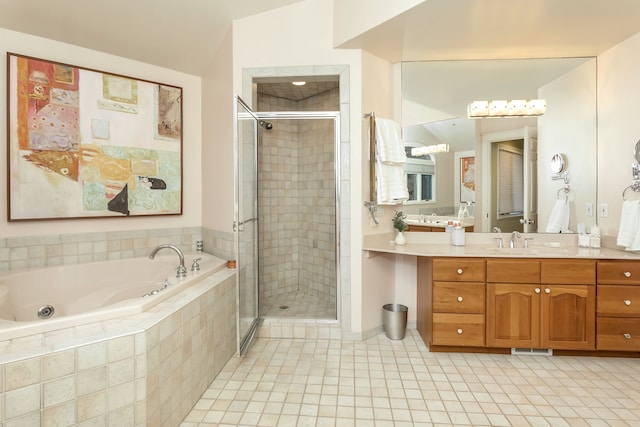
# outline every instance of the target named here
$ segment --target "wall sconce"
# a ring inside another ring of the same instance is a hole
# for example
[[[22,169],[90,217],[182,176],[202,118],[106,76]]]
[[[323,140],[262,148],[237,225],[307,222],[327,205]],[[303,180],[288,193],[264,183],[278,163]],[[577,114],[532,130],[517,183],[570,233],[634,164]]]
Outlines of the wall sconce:
[[[411,150],[411,156],[422,156],[430,154],[438,153],[449,152],[449,144],[437,144],[435,145],[424,146],[413,148]]]
[[[528,100],[511,100],[473,101],[468,106],[468,118],[495,117],[512,117],[535,116],[539,116],[544,114],[546,110],[546,101],[543,99],[532,99]]]

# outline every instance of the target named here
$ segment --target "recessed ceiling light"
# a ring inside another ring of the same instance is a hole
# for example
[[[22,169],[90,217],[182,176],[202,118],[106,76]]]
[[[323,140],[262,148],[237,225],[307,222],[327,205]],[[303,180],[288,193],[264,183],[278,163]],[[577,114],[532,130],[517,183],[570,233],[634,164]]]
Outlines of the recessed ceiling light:
[[[306,84],[306,82],[304,81],[293,81],[292,84],[298,86],[302,86]]]

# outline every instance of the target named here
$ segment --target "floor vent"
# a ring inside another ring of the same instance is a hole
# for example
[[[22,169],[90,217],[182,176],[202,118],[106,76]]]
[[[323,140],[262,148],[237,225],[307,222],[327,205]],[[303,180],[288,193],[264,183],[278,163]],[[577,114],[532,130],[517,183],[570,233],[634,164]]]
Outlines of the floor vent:
[[[526,348],[512,348],[511,353],[513,355],[521,355],[544,356],[553,356],[553,350],[551,349]]]

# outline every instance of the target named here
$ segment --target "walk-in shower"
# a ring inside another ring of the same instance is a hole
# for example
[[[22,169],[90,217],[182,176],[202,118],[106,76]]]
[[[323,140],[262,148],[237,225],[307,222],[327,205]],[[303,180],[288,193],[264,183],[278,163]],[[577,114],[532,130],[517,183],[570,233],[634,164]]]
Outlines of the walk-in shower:
[[[337,81],[323,86],[321,91],[298,99],[282,90],[282,84],[275,94],[269,84],[258,84],[257,109],[261,116],[258,141],[259,309],[261,317],[336,319],[337,313],[338,254],[337,239],[338,231],[336,215],[338,202],[337,171],[338,121],[330,117],[283,117],[280,113],[302,114],[306,111],[339,111],[339,93]]]

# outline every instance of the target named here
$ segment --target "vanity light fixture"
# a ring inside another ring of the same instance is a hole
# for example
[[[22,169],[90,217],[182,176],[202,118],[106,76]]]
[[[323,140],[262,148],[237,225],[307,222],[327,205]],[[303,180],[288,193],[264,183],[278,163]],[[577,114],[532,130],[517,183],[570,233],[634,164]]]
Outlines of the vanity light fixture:
[[[438,153],[449,152],[449,144],[436,144],[434,145],[424,146],[413,148],[411,150],[411,156],[422,156],[430,154]]]
[[[512,117],[539,116],[544,114],[546,110],[546,101],[543,99],[531,99],[527,100],[510,100],[474,101],[468,105],[468,118],[497,117]]]
[[[306,84],[306,81],[293,81],[292,84],[298,86],[302,86]]]

